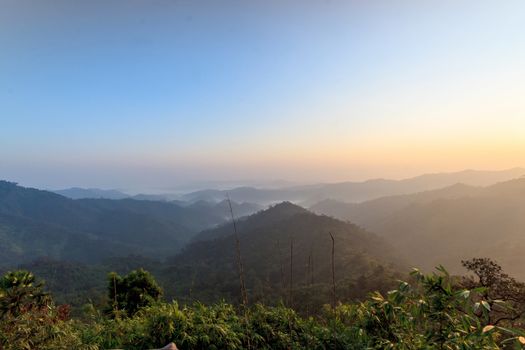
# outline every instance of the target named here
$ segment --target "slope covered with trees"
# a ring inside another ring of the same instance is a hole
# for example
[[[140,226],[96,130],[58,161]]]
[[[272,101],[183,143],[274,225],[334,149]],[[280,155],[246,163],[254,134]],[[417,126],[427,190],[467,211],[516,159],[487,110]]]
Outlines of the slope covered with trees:
[[[161,257],[174,254],[190,239],[201,230],[217,225],[226,221],[229,211],[224,203],[204,205],[203,203],[187,206],[181,206],[173,203],[155,201],[92,199],[73,200],[51,192],[22,187],[12,183],[0,181],[0,265],[13,265],[33,260],[41,256],[90,263],[97,263],[106,258],[134,254],[156,257]],[[260,209],[254,205],[233,203],[235,209],[244,214],[248,214]]]
[[[385,198],[359,204],[320,204],[312,208],[316,211],[334,215],[342,219],[348,219],[386,238],[414,264],[428,270],[439,263],[448,267],[454,272],[459,272],[461,268],[459,261],[463,258],[478,256],[486,256],[498,260],[511,273],[520,278],[525,278],[522,267],[525,263],[523,252],[525,248],[525,177],[485,187],[467,187],[460,185],[438,191],[404,196]]]
[[[399,275],[400,267],[404,267],[402,260],[383,239],[354,225],[324,216],[316,215],[286,201],[238,222],[237,229],[246,287],[250,300],[272,303],[282,299],[290,305],[296,305],[306,308],[309,303],[317,305],[329,299],[332,292],[332,234],[335,240],[334,265],[336,292],[344,301],[363,296],[370,290],[388,288]],[[210,302],[225,298],[231,301],[240,301],[239,275],[236,252],[236,242],[232,223],[207,231],[197,236],[195,241],[179,254],[167,260],[168,267],[163,271],[165,289],[181,300],[199,300]]]

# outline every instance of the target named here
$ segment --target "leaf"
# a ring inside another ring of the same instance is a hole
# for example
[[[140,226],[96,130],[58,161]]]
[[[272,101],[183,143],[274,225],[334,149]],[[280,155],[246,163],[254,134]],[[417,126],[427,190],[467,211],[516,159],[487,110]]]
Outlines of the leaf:
[[[470,290],[463,290],[465,291],[461,291],[459,294],[459,296],[463,297],[465,299],[469,298],[470,294]]]
[[[480,305],[480,304],[479,302],[475,302],[473,307],[474,311],[477,311],[479,309]]]
[[[486,333],[494,329],[495,327],[492,325],[487,325],[482,329],[482,333]]]
[[[488,302],[484,301],[481,301],[481,305],[488,311],[491,311],[491,308]]]

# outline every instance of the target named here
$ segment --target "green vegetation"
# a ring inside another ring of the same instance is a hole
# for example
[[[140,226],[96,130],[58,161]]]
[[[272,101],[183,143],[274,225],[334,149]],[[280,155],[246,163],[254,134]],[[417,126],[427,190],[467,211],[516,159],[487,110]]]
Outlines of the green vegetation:
[[[122,312],[127,315],[134,315],[139,309],[151,305],[160,300],[162,294],[162,290],[158,285],[151,274],[143,269],[131,271],[128,275],[122,277],[113,271],[108,276],[108,286],[109,298],[112,302],[111,309],[116,315]]]
[[[136,349],[159,348],[173,341],[181,349],[397,349],[401,350],[432,349],[468,350],[473,349],[521,349],[525,341],[525,333],[521,328],[519,318],[501,318],[494,323],[493,307],[497,304],[502,306],[497,312],[500,317],[517,305],[508,305],[517,294],[506,294],[507,299],[493,300],[497,286],[486,282],[506,277],[494,262],[485,259],[464,262],[476,275],[478,279],[452,277],[441,267],[432,275],[425,275],[416,270],[411,275],[409,282],[400,282],[397,289],[384,294],[374,292],[362,302],[340,303],[334,308],[326,305],[313,316],[301,316],[295,311],[282,305],[271,307],[259,303],[244,307],[221,302],[208,306],[199,303],[180,305],[176,302],[166,303],[158,300],[160,290],[150,275],[142,270],[132,272],[126,276],[110,275],[109,282],[118,280],[117,299],[128,312],[106,315],[92,306],[86,307],[84,319],[70,319],[65,306],[55,306],[30,273],[22,271],[10,272],[3,277],[0,286],[1,303],[0,342],[2,349],[106,349],[113,348]],[[141,287],[147,297],[137,302],[136,293]],[[464,283],[474,283],[472,290],[464,288]],[[114,296],[115,288],[108,288],[109,297]],[[506,286],[511,288],[513,280],[508,280]]]
[[[66,321],[68,317],[68,305],[55,307],[49,295],[43,291],[43,283],[37,283],[33,274],[26,271],[21,270],[6,273],[0,281],[0,348],[7,350],[52,349],[70,349],[81,345],[80,339],[76,336],[72,321]]]
[[[45,306],[48,300],[48,295],[43,290],[43,283],[36,283],[34,275],[26,271],[21,270],[6,273],[0,281],[0,316],[12,316],[17,317],[26,312]]]

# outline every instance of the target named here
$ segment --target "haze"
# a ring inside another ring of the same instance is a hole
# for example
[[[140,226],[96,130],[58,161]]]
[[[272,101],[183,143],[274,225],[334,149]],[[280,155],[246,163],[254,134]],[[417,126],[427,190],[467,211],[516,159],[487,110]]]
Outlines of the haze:
[[[38,1],[2,0],[0,6],[0,178],[47,189],[74,186],[117,188],[161,188],[206,181],[256,181],[285,180],[303,182],[358,180],[376,177],[399,178],[430,172],[466,169],[500,169],[522,166],[525,158],[525,26],[523,21],[524,1],[407,1],[401,2],[323,1],[293,2],[267,1]]]

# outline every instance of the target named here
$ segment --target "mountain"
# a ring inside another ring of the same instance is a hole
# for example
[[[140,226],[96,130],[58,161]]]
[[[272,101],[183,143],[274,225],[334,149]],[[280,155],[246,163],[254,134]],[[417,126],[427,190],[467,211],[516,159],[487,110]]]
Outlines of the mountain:
[[[0,181],[0,264],[11,266],[45,256],[56,259],[64,259],[87,263],[95,263],[109,257],[136,254],[161,258],[173,254],[182,248],[194,235],[203,230],[224,223],[230,212],[220,205],[184,207],[168,202],[134,200],[86,199],[73,200],[52,192],[22,187],[10,182]],[[235,208],[244,213],[250,213],[249,205],[232,203]],[[254,211],[259,210],[253,206]]]
[[[331,199],[324,200],[313,205],[309,209],[315,213],[327,215],[343,220],[349,220],[365,227],[373,227],[375,223],[379,222],[390,216],[394,213],[411,205],[427,203],[440,199],[451,199],[474,195],[482,191],[482,187],[477,187],[460,184],[450,186],[436,190],[420,192],[414,194],[383,197],[376,199],[359,203],[351,203],[343,202]]]
[[[454,272],[461,272],[460,260],[481,256],[495,259],[511,274],[521,278],[525,278],[522,267],[525,263],[525,187],[525,177],[485,187],[469,187],[460,185],[436,191],[406,196],[399,196],[380,199],[355,205],[327,203],[319,203],[312,210],[334,215],[340,218],[352,220],[358,224],[379,234],[387,239],[416,265],[429,270],[437,264],[443,264]]]
[[[75,187],[66,189],[51,191],[71,199],[112,199],[116,200],[130,198],[130,199],[154,201],[170,201],[177,202],[177,204],[184,205],[186,202],[173,200],[179,196],[172,194],[146,194],[142,193],[134,195],[129,195],[117,190],[107,190],[95,188],[84,188]]]
[[[169,199],[165,196],[167,195],[157,194],[138,194],[133,196],[130,198],[137,200],[160,201],[169,201]]]
[[[240,247],[246,279],[246,286],[251,301],[275,302],[289,293],[290,279],[293,278],[293,289],[297,299],[305,298],[312,302],[316,299],[329,300],[331,273],[331,232],[335,239],[335,268],[338,292],[341,298],[350,299],[363,296],[371,289],[384,287],[400,276],[397,271],[406,271],[403,261],[385,240],[352,224],[343,222],[326,216],[319,216],[289,202],[285,202],[241,220],[237,224]],[[171,291],[179,300],[193,300],[212,301],[224,298],[233,301],[239,301],[239,284],[233,226],[229,223],[212,230],[208,230],[198,235],[195,240],[174,257],[168,259],[163,279],[166,290]],[[293,249],[292,275],[290,268],[290,250]]]
[[[236,222],[237,227],[240,232],[263,228],[274,224],[288,218],[296,215],[309,213],[306,209],[288,202],[284,202],[268,209],[260,212],[255,215],[242,218]],[[232,222],[228,224],[222,225],[216,228],[202,231],[193,238],[193,241],[204,241],[222,237],[232,236],[233,230]]]
[[[98,198],[111,199],[122,199],[127,198],[130,196],[120,191],[114,190],[108,190],[93,188],[86,189],[82,188],[74,187],[72,188],[59,190],[53,191],[53,192],[72,199]]]
[[[213,201],[222,201],[228,194],[232,200],[240,202],[251,202],[265,205],[283,201],[290,201],[309,206],[326,199],[332,199],[345,202],[359,202],[387,196],[413,193],[438,189],[460,183],[472,186],[485,186],[525,176],[525,168],[516,168],[501,171],[485,171],[467,170],[459,172],[447,173],[427,174],[407,179],[401,180],[374,179],[362,182],[345,182],[329,184],[320,184],[267,189],[248,187],[240,187],[227,190],[205,190],[193,192],[183,195],[180,199],[192,202],[200,200]]]

